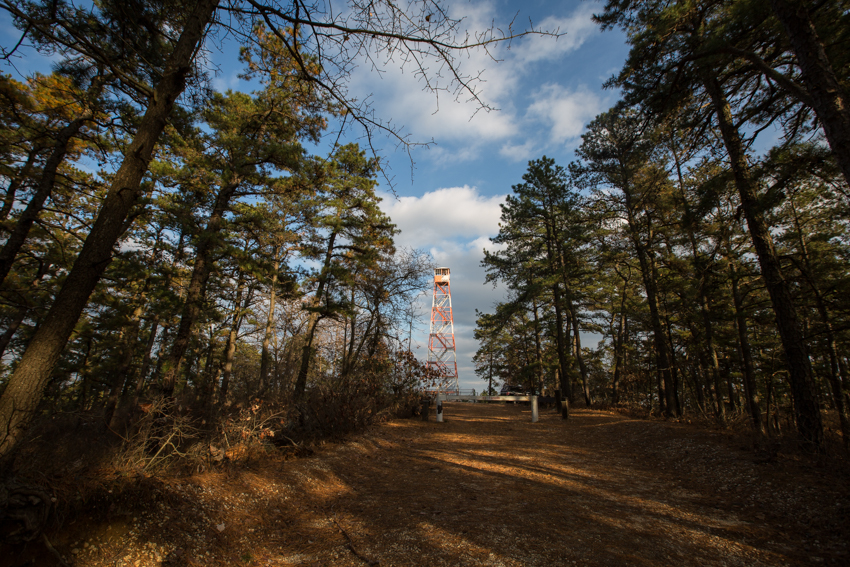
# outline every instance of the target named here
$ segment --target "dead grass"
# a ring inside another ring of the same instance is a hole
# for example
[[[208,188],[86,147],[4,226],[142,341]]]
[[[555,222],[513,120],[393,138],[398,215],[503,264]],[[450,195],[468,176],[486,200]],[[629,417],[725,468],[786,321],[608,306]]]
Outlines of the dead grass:
[[[256,459],[247,465],[223,464],[201,473],[165,479],[144,477],[118,483],[89,500],[84,513],[68,518],[48,537],[73,566],[246,565],[505,565],[792,565],[849,564],[850,501],[848,477],[829,462],[801,458],[779,450],[769,459],[747,442],[746,435],[656,420],[640,420],[612,412],[576,410],[567,423],[553,412],[542,412],[540,422],[532,425],[527,405],[446,403],[445,423],[398,420],[378,425],[341,443],[316,446],[314,456],[294,460]],[[0,565],[57,564],[38,541],[23,547],[0,549]]]

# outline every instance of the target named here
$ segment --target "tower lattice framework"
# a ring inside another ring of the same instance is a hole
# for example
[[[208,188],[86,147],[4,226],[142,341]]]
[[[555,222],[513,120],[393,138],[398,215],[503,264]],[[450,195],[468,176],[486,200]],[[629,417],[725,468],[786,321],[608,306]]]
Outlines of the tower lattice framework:
[[[450,269],[446,267],[435,268],[433,299],[432,303],[427,367],[439,373],[440,379],[435,389],[443,393],[459,393],[456,350],[454,333],[450,283]]]

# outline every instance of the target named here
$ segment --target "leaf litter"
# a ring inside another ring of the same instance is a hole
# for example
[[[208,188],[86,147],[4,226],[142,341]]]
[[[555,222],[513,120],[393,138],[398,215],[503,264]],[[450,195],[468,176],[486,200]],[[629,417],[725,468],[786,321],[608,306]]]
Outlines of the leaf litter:
[[[576,409],[567,422],[554,412],[541,412],[540,422],[532,424],[527,405],[448,403],[444,423],[398,420],[377,425],[338,444],[326,444],[310,456],[287,461],[271,459],[248,467],[224,464],[210,471],[181,478],[141,480],[146,489],[116,499],[108,510],[96,509],[68,520],[49,539],[68,565],[94,567],[266,565],[270,566],[459,565],[481,566],[620,565],[766,566],[850,564],[850,493],[846,473],[818,465],[817,461],[789,457],[766,460],[753,450],[742,450],[740,438],[673,422],[637,420],[612,412]]]

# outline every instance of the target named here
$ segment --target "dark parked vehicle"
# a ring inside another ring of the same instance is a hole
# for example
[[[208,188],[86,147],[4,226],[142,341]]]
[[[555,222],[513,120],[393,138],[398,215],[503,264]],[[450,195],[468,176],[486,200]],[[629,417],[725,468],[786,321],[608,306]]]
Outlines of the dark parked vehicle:
[[[539,395],[539,392],[521,385],[517,386],[506,383],[502,387],[499,395],[505,396],[510,395]]]

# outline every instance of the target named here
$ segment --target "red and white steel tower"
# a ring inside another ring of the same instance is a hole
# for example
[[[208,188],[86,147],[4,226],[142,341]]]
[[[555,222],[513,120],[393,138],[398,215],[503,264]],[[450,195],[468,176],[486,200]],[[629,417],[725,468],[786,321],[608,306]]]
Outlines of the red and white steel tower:
[[[446,267],[441,267],[435,269],[429,340],[429,348],[427,364],[428,368],[437,371],[441,378],[436,389],[442,393],[459,393],[457,366],[450,287],[450,269]]]

